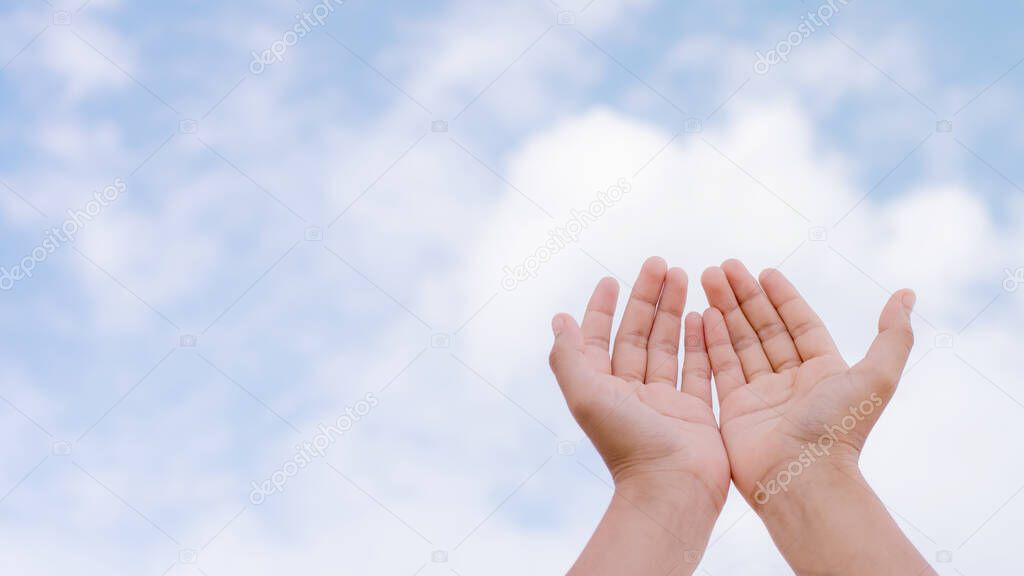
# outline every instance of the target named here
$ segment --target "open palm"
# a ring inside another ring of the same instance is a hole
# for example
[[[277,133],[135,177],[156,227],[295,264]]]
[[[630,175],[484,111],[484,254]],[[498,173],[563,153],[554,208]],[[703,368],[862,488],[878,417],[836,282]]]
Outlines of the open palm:
[[[573,415],[603,457],[617,485],[632,480],[679,483],[697,481],[719,509],[724,503],[730,479],[729,464],[711,405],[710,365],[703,339],[702,318],[694,313],[685,319],[685,352],[680,389],[678,358],[683,309],[686,301],[687,279],[683,269],[668,269],[663,259],[653,258],[646,261],[633,288],[615,339],[614,352],[609,356],[610,338],[619,286],[609,277],[599,282],[590,300],[581,327],[568,314],[558,314],[552,324],[557,337],[549,361]]]
[[[894,392],[913,343],[909,314],[914,304],[914,293],[905,290],[894,294],[883,310],[879,324],[879,334],[864,359],[851,367],[843,360],[825,326],[792,285],[779,271],[766,270],[757,281],[739,261],[731,260],[705,271],[702,280],[711,307],[704,315],[705,336],[719,398],[722,436],[728,452],[733,479],[743,496],[762,504],[760,493],[778,474],[798,475],[805,467],[822,459],[834,467],[855,466],[866,437]]]

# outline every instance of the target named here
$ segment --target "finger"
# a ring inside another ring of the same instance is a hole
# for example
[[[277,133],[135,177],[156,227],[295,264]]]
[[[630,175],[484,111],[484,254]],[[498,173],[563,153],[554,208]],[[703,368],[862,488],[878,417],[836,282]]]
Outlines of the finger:
[[[694,312],[687,315],[684,325],[684,362],[682,372],[681,392],[697,397],[706,402],[708,406],[712,407],[711,388],[711,367],[705,342],[704,331],[702,318],[699,313]]]
[[[680,268],[672,268],[667,272],[664,286],[658,306],[649,341],[645,383],[650,384],[656,383],[666,384],[675,388],[679,371],[679,345],[682,313],[685,305],[688,281],[685,271]]]
[[[716,308],[709,308],[703,314],[703,327],[708,356],[715,380],[715,384],[720,404],[730,394],[746,383],[740,360],[734,349],[722,313]]]
[[[646,375],[647,347],[666,273],[667,266],[663,258],[653,257],[645,261],[632,290],[616,336],[612,358],[612,373],[626,380],[643,382]]]
[[[911,290],[900,290],[892,296],[881,313],[879,324],[879,333],[863,360],[853,367],[852,372],[863,374],[874,384],[891,393],[895,388],[902,374],[914,343],[914,338],[910,315],[916,302],[916,296]]]
[[[761,285],[785,324],[803,361],[822,356],[839,356],[839,351],[831,336],[821,320],[793,285],[779,270],[767,269],[760,274]]]
[[[710,305],[721,312],[734,350],[740,361],[746,380],[750,381],[761,375],[772,372],[772,367],[762,347],[761,342],[740,308],[735,295],[722,269],[718,267],[710,267],[702,274],[702,282]]]
[[[582,324],[582,330],[584,345],[584,353],[590,366],[597,372],[608,374],[612,371],[609,353],[611,331],[619,290],[618,284],[613,278],[607,277],[599,281],[588,303]]]
[[[731,259],[721,265],[724,273],[745,317],[758,336],[764,351],[774,371],[778,372],[801,365],[801,360],[791,336],[776,310],[758,283],[745,266],[739,260]]]
[[[575,320],[568,314],[560,313],[552,319],[552,328],[555,338],[549,357],[549,364],[569,405],[573,406],[578,404],[582,396],[586,391],[584,387],[587,380],[586,376],[591,372],[584,351],[583,335]]]

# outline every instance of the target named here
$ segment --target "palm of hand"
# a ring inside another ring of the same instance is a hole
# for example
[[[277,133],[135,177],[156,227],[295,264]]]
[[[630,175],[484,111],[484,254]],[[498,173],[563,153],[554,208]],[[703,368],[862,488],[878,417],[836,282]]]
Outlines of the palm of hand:
[[[595,407],[596,422],[585,427],[616,480],[639,476],[663,475],[668,477],[687,476],[701,480],[715,495],[716,501],[723,502],[727,494],[730,478],[729,462],[712,408],[703,399],[664,385],[649,386],[639,382],[627,382],[614,376],[602,375],[596,382],[597,386],[607,386],[615,389],[608,396],[609,400]]]
[[[885,403],[891,396],[912,344],[908,315],[913,296],[904,303],[904,294],[895,294],[883,312],[879,336],[865,360],[851,368],[845,363],[820,319],[781,274],[771,270],[762,275],[761,286],[738,261],[728,261],[720,268],[709,269],[702,279],[712,306],[704,318],[711,361],[714,370],[721,408],[721,434],[728,450],[733,478],[739,490],[749,498],[761,482],[806,455],[816,458],[827,452],[829,464],[837,466],[855,465],[865,439]]]
[[[831,425],[841,420],[845,413],[841,407],[849,404],[860,395],[851,386],[846,364],[839,358],[813,360],[784,372],[761,376],[733,393],[722,406],[721,413],[723,441],[735,461],[732,472],[738,487],[744,493],[749,493],[758,481],[783,468],[811,444],[819,444]],[[851,442],[842,449],[829,446],[830,453],[855,456],[863,444],[859,437],[845,437],[841,440]]]
[[[617,284],[610,279],[601,280],[591,298],[581,328],[566,314],[554,318],[556,340],[550,362],[573,414],[604,459],[617,485],[637,479],[678,483],[697,481],[719,507],[724,504],[730,477],[728,460],[711,405],[710,365],[704,344],[701,317],[693,313],[685,322],[686,343],[681,388],[676,388],[679,371],[679,338],[686,292],[686,275],[681,269],[666,270],[664,261],[653,257],[644,264],[633,290],[615,341],[614,354],[609,358],[610,333],[617,295]]]

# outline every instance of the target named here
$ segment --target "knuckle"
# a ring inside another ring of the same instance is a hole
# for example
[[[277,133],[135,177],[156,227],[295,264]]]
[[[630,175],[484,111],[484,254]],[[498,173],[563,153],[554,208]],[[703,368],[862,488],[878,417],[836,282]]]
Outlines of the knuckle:
[[[787,370],[801,366],[802,362],[797,359],[788,359],[780,363],[776,370],[781,372],[782,371]]]
[[[754,334],[745,334],[737,337],[733,343],[735,350],[742,350],[756,345],[760,345],[760,341]]]
[[[617,344],[635,347],[642,350],[646,350],[648,346],[648,341],[649,335],[645,332],[635,329],[625,330],[621,335]]]
[[[709,380],[711,377],[711,372],[707,366],[702,365],[693,367],[687,369],[687,374],[692,377],[702,381]]]
[[[758,335],[762,342],[766,342],[772,339],[789,333],[785,326],[785,325],[780,322],[771,322],[758,331]]]
[[[898,328],[898,333],[901,340],[908,349],[908,350],[913,347],[915,340],[915,336],[913,330],[909,324],[905,324]]]
[[[705,351],[705,342],[699,334],[685,336],[684,342],[685,350],[688,352],[693,352],[700,353]]]
[[[812,331],[817,329],[821,326],[817,321],[810,319],[806,319],[795,325],[791,331],[791,335],[795,340],[799,339],[808,334]]]
[[[894,376],[891,372],[875,364],[868,364],[859,367],[859,370],[862,375],[875,389],[886,392],[894,391],[898,382],[898,377]]]
[[[679,350],[679,344],[678,339],[673,339],[669,337],[663,337],[655,340],[653,347],[654,348],[673,356],[677,355]]]
[[[548,357],[549,365],[552,370],[557,373],[560,362],[561,355],[557,348],[553,348],[550,352]]]
[[[888,399],[896,390],[899,382],[899,378],[889,375],[885,375],[875,380],[875,389]]]
[[[733,357],[729,357],[721,361],[716,364],[716,371],[721,372],[730,372],[736,370],[741,370],[741,365],[737,358]]]

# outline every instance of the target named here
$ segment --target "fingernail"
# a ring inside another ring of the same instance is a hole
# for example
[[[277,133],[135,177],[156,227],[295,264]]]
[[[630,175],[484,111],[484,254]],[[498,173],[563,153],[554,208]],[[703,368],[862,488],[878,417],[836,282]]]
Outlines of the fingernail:
[[[552,321],[552,328],[553,332],[556,337],[560,334],[563,329],[564,325],[564,319],[560,316],[555,316]]]
[[[913,291],[909,291],[903,295],[902,299],[902,303],[905,310],[908,314],[913,311],[914,307],[916,303],[916,295]]]

